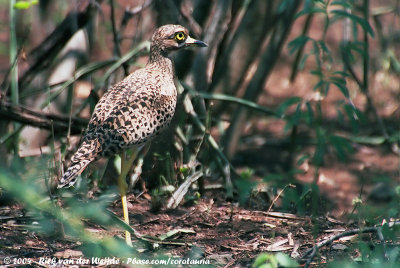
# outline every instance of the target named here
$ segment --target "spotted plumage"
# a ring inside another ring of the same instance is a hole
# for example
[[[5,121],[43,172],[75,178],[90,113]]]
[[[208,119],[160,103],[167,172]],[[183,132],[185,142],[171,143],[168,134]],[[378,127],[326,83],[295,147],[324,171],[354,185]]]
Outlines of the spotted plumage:
[[[75,182],[77,177],[86,167],[89,163],[101,157],[107,157],[124,151],[129,148],[135,147],[139,148],[158,134],[169,124],[174,114],[177,97],[177,93],[174,81],[174,74],[172,61],[169,57],[169,52],[188,46],[196,46],[203,47],[207,45],[200,41],[192,39],[184,27],[177,25],[166,25],[157,29],[152,38],[151,42],[149,61],[145,67],[134,72],[108,90],[100,100],[96,106],[79,148],[71,159],[71,164],[59,182],[59,188],[72,186]]]

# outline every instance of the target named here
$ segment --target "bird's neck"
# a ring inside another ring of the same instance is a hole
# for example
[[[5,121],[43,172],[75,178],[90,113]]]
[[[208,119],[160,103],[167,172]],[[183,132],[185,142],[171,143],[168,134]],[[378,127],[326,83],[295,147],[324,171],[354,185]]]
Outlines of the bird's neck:
[[[169,55],[164,54],[159,50],[155,49],[151,49],[150,54],[149,60],[147,64],[147,67],[152,69],[156,69],[163,73],[167,75],[172,74],[170,75],[174,76],[173,64],[171,59],[167,56]]]

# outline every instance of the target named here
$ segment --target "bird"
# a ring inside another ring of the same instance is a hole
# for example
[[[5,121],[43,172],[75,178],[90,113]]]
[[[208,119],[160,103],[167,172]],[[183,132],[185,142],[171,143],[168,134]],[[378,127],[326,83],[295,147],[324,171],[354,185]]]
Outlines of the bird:
[[[144,67],[133,72],[110,88],[97,103],[90,120],[81,140],[80,146],[72,157],[70,165],[58,182],[58,188],[67,188],[74,185],[78,177],[91,162],[103,157],[108,157],[119,154],[121,159],[121,171],[117,181],[122,204],[124,221],[129,225],[129,219],[126,196],[128,186],[126,182],[126,177],[139,151],[169,125],[174,115],[177,101],[177,93],[173,63],[171,57],[172,52],[188,47],[208,47],[205,42],[192,38],[186,28],[180,25],[167,24],[156,29],[151,39],[149,58],[147,63]],[[132,246],[130,234],[127,230],[124,236],[127,244]],[[132,151],[131,155],[125,154],[128,149]]]

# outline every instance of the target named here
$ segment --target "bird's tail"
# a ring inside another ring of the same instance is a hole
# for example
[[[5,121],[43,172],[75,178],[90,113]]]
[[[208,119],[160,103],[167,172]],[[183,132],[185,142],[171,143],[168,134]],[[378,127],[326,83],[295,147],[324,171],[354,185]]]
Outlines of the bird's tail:
[[[92,141],[93,142],[83,142],[77,151],[72,157],[70,166],[59,181],[58,188],[69,187],[73,186],[76,182],[77,178],[90,163],[95,160],[97,155],[97,151],[95,146],[96,142]]]

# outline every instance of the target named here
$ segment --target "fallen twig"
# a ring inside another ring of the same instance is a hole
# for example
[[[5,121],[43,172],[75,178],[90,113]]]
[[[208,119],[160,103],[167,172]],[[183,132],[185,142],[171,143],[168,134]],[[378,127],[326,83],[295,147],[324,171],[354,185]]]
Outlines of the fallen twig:
[[[191,185],[203,175],[202,171],[198,171],[187,177],[186,179],[174,193],[169,200],[167,206],[168,209],[172,208],[176,208],[182,200]]]
[[[312,260],[315,256],[319,249],[328,244],[330,244],[334,241],[343,237],[345,237],[363,233],[377,233],[378,236],[381,241],[385,241],[382,235],[382,228],[383,227],[379,226],[377,227],[373,227],[359,228],[347,231],[333,236],[317,244],[312,248],[307,251],[301,258],[300,260],[306,261],[305,265],[304,266],[305,268],[309,267],[310,264]],[[400,224],[400,222],[394,222],[388,224],[389,228]]]

